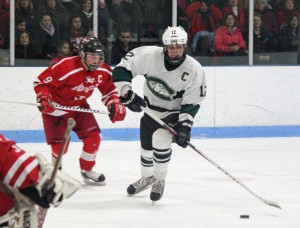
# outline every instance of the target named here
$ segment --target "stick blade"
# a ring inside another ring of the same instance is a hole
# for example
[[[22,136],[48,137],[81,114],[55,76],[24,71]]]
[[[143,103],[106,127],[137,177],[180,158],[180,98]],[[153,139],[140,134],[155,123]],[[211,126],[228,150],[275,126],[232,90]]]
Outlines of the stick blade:
[[[275,208],[282,209],[281,207],[277,202],[264,199],[261,198],[262,201],[266,204],[270,206],[277,207]]]

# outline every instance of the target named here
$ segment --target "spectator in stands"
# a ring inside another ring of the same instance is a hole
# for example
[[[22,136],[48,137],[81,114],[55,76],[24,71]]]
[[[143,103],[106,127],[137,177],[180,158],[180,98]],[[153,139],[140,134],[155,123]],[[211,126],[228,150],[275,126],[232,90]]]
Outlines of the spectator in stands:
[[[247,54],[246,49],[246,44],[241,32],[239,28],[237,27],[235,17],[233,13],[229,13],[224,16],[223,26],[222,24],[215,32],[214,40],[214,44],[217,56],[236,56],[245,55]]]
[[[267,0],[255,0],[255,7],[254,11],[262,14],[263,23],[265,28],[273,33],[274,35],[278,33],[278,28],[276,20],[273,12],[268,4]]]
[[[284,26],[285,26],[288,21],[294,16],[299,16],[300,14],[298,10],[296,8],[295,10],[294,0],[284,0],[284,4],[283,8],[276,13],[276,17],[279,30],[280,29]]]
[[[59,0],[43,0],[42,4],[38,10],[39,19],[44,13],[49,13],[51,16],[52,22],[59,32],[59,34],[63,34],[67,28],[67,23],[70,17],[70,13],[67,11]]]
[[[130,34],[131,36],[130,30],[128,27],[127,29],[122,29],[115,41],[112,48],[111,53],[111,64],[115,65],[119,63],[124,56],[130,51],[136,47],[132,42],[131,44],[131,39]]]
[[[70,45],[68,41],[62,41],[59,46],[58,48],[57,55],[52,57],[51,65],[55,64],[61,60],[61,59],[71,56],[70,47]]]
[[[253,49],[254,53],[271,52],[272,52],[276,51],[277,41],[276,37],[274,35],[273,36],[271,32],[264,28],[262,21],[262,16],[260,13],[256,12],[255,14],[254,12],[253,23],[253,28],[254,26],[253,33],[254,37],[253,42],[254,42]]]
[[[16,1],[15,12],[15,16],[19,18],[24,18],[26,22],[26,28],[31,34],[35,25],[36,20],[36,15],[34,10],[32,0],[18,0]]]
[[[26,21],[23,17],[19,18],[21,17],[16,17],[15,20],[15,37],[19,37],[20,33],[24,31],[27,31],[26,26]]]
[[[82,27],[84,31],[84,33],[86,33],[90,30],[89,29],[93,28],[93,15],[92,0],[83,0],[81,6],[81,10],[80,14],[82,23]]]
[[[0,49],[0,66],[9,66],[10,62],[9,50],[7,49]]]
[[[38,59],[40,58],[40,54],[39,49],[35,42],[31,37],[30,33],[26,31],[25,31],[21,33],[19,37],[16,37],[15,53],[15,57],[17,58],[24,59]]]
[[[279,35],[279,51],[284,52],[296,52],[298,49],[300,44],[298,43],[300,42],[299,39],[300,36],[299,31],[299,16],[294,15],[287,23],[286,25],[281,28]]]
[[[106,4],[105,0],[99,0],[98,3],[98,37],[100,41],[103,45],[106,45],[107,43],[107,38],[109,35],[109,26],[110,14]]]
[[[188,32],[189,38],[192,42],[192,52],[195,53],[199,45],[198,44],[201,38],[207,38],[207,49],[202,46],[201,50],[202,54],[206,55],[208,50],[212,53],[214,52],[213,42],[214,38],[214,32],[222,18],[222,12],[216,7],[212,4],[210,4],[208,0],[203,0],[200,2],[196,2],[191,4],[187,6],[186,11],[189,15],[190,21],[190,28]]]
[[[38,46],[41,53],[41,58],[46,59],[51,59],[52,55],[56,55],[57,50],[59,41],[59,37],[58,33],[57,28],[53,25],[51,15],[48,13],[44,13],[41,18],[39,24],[35,27],[33,36]]]
[[[71,51],[71,55],[74,56],[78,55],[78,48],[81,41],[85,34],[82,28],[81,18],[79,14],[77,15],[72,15],[69,21],[69,24],[67,32],[65,32],[65,37],[62,39],[67,41],[70,43]]]
[[[246,31],[246,20],[244,10],[239,4],[239,0],[228,0],[228,5],[225,7],[224,7],[222,11],[224,15],[229,14],[227,13],[232,13],[235,15],[236,19],[236,23],[238,27],[241,31],[243,33],[247,32]]]
[[[213,41],[214,39],[214,32],[217,27],[222,19],[223,15],[221,11],[207,0],[203,0],[199,2],[195,2],[191,4],[186,7],[186,13],[190,21],[189,38],[192,42],[192,51],[194,54],[197,50],[197,47],[200,47],[199,43],[204,41],[199,39],[206,38],[206,43],[202,43],[201,48],[201,55],[207,55],[209,49],[210,53],[214,53]]]

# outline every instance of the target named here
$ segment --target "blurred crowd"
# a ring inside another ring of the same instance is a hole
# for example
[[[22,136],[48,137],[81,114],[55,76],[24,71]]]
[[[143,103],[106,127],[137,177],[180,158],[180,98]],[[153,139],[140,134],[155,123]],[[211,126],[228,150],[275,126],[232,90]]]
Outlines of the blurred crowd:
[[[192,54],[219,56],[226,56],[247,55],[248,51],[247,49],[249,40],[249,0],[200,0],[196,1],[178,0],[178,10],[180,14],[178,22],[188,31],[191,50]],[[299,34],[299,8],[298,10],[299,1],[291,0],[254,0],[253,37],[253,49],[254,53],[272,52],[297,52],[298,48]]]
[[[85,36],[97,36],[106,48],[106,59],[108,64],[116,64],[128,51],[137,46],[154,44],[159,46],[161,33],[167,26],[172,24],[172,0],[98,0],[98,34],[93,34],[93,0],[15,0],[15,58],[20,59],[44,59],[54,62],[67,56],[78,55],[78,43]],[[177,24],[183,27],[188,33],[189,39],[188,54],[196,56],[248,56],[249,28],[249,0],[177,0]],[[299,31],[300,1],[292,0],[254,0],[253,37],[253,53],[284,52],[297,52],[299,44]],[[9,0],[0,0],[0,64],[4,65],[9,59],[8,51],[9,47]]]

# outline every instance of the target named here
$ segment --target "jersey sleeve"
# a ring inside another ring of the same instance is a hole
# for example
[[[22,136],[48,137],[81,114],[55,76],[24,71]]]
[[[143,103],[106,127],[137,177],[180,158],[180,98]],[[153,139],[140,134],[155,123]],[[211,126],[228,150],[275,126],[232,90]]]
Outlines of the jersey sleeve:
[[[202,103],[206,96],[206,89],[207,87],[206,82],[205,73],[202,67],[201,66],[197,66],[194,71],[193,76],[188,85],[183,95],[179,117],[179,121],[181,121],[188,120],[193,121],[194,118],[199,110]]]
[[[113,81],[112,72],[112,70],[109,65],[105,64],[101,67],[103,72],[105,72],[104,83],[99,86],[98,88],[102,95],[102,101],[105,106],[107,106],[111,101],[115,100],[119,101],[119,95],[116,87]]]
[[[30,155],[16,145],[15,141],[10,140],[6,139],[3,135],[0,134],[0,181],[9,186],[16,187],[21,189],[36,184],[38,180],[38,176],[39,166],[38,162],[36,158]]]

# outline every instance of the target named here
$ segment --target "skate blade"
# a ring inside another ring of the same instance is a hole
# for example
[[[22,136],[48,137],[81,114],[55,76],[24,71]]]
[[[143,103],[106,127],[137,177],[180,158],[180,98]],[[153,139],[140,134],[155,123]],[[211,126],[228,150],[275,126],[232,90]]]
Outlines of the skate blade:
[[[106,182],[104,181],[100,182],[96,182],[88,179],[83,179],[83,181],[86,185],[95,186],[105,186],[106,184]]]

